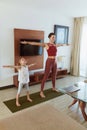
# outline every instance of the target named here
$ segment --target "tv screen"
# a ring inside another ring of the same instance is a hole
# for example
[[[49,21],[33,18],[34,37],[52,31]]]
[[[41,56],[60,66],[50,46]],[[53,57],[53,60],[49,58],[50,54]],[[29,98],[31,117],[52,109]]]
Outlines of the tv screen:
[[[42,55],[43,51],[43,48],[39,46],[27,44],[22,44],[20,43],[20,56],[29,56]],[[42,40],[34,39],[21,39],[20,42],[23,41],[34,42],[40,42],[41,44]]]

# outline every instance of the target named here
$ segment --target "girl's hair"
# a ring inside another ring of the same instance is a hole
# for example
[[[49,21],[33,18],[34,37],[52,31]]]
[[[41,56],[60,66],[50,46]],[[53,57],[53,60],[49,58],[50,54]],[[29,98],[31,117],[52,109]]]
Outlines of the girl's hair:
[[[49,38],[53,35],[56,35],[52,32],[48,35],[48,39]]]

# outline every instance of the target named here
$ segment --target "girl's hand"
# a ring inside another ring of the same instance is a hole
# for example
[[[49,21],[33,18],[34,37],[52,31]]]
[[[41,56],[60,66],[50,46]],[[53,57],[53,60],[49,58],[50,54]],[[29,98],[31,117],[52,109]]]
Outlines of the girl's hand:
[[[36,63],[32,63],[34,64],[31,64],[31,66],[36,65]]]
[[[10,66],[4,65],[3,67],[5,68]]]

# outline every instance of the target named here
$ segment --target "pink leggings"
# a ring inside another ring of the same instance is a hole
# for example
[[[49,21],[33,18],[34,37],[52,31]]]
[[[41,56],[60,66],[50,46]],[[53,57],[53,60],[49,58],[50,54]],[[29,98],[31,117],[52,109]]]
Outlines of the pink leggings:
[[[53,86],[51,87],[55,88],[55,84],[56,76],[57,68],[57,64],[55,59],[52,59],[48,58],[46,62],[45,71],[45,72],[41,85],[41,91],[43,91],[44,87],[44,85],[50,73],[51,70],[52,73],[52,84]]]

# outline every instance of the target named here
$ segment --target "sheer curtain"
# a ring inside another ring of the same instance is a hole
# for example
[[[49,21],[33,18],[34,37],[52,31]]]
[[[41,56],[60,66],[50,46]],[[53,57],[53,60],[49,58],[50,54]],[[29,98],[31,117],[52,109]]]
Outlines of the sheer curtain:
[[[80,76],[82,76],[87,77],[87,16],[84,20],[82,31],[81,43],[80,56]]]
[[[80,74],[80,47],[81,43],[82,29],[83,25],[84,17],[80,17],[78,18],[74,18],[74,24],[73,39],[72,49],[71,60],[71,70],[70,70],[72,75],[77,76],[81,75]]]

